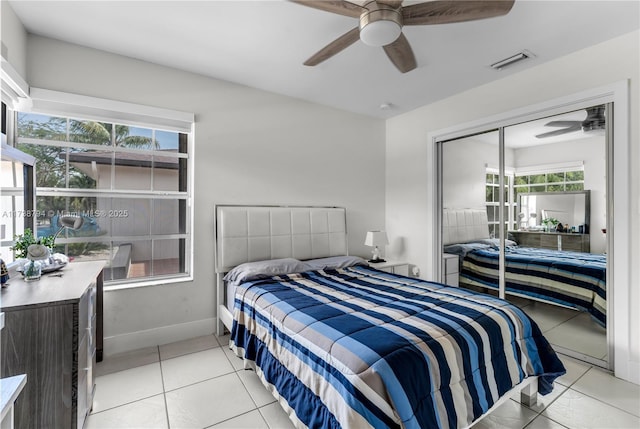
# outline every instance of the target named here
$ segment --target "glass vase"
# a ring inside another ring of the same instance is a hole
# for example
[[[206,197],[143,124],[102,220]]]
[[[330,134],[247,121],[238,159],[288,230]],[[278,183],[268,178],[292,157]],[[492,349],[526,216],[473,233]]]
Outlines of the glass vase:
[[[24,280],[27,281],[33,281],[41,279],[42,269],[42,265],[40,261],[32,261],[30,260],[24,264],[23,268]]]

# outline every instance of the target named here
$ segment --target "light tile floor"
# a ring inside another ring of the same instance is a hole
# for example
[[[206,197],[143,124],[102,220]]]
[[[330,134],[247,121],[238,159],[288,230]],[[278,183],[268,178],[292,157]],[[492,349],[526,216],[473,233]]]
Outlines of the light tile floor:
[[[517,305],[536,322],[550,343],[599,360],[606,360],[608,353],[606,335],[606,329],[596,323],[588,313],[574,310],[554,305],[513,296],[507,296],[507,300]]]
[[[253,371],[244,370],[240,360],[228,350],[228,337],[206,336],[158,347],[147,348],[117,356],[109,357],[97,366],[96,389],[93,411],[88,420],[86,428],[206,428],[289,429],[293,427],[285,413],[263,386]],[[557,380],[552,394],[540,398],[537,406],[528,409],[514,399],[508,401],[475,425],[474,429],[504,428],[512,429],[613,428],[640,428],[640,386],[622,381],[595,367],[561,356],[568,373]]]

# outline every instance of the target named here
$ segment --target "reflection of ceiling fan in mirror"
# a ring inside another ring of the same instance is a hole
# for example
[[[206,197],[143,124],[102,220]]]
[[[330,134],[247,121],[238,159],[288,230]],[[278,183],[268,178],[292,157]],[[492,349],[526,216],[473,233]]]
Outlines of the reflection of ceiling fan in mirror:
[[[505,15],[511,10],[515,0],[437,0],[402,6],[403,0],[334,1],[328,0],[291,0],[297,3],[326,11],[359,19],[359,25],[327,45],[303,63],[308,66],[315,66],[340,52],[360,39],[367,45],[383,48],[392,63],[403,73],[413,70],[417,65],[412,49],[402,31],[403,25],[421,25],[455,23],[490,18]]]
[[[537,138],[546,138],[560,135],[582,130],[582,131],[587,132],[605,129],[605,105],[600,105],[598,106],[590,107],[586,109],[587,116],[583,121],[571,120],[552,121],[545,124],[546,127],[559,127],[559,129],[536,135]]]

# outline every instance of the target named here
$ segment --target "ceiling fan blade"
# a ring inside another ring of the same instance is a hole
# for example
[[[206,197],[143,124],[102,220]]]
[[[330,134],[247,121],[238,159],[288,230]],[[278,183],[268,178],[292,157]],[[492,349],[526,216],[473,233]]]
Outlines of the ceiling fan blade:
[[[402,5],[403,1],[404,0],[377,0],[378,5],[379,4],[383,4],[391,7],[395,9],[396,9]]]
[[[583,121],[552,121],[547,123],[543,126],[558,127],[572,127],[581,126],[582,122]]]
[[[304,65],[310,66],[314,66],[322,62],[335,55],[354,43],[359,39],[359,27],[355,27],[355,28],[344,34],[327,45],[304,62]]]
[[[403,73],[410,71],[416,68],[417,66],[414,54],[410,45],[403,33],[401,33],[397,40],[383,47],[387,55],[393,64]]]
[[[579,131],[581,130],[581,125],[576,125],[578,126],[572,126],[553,131],[541,134],[534,136],[537,138],[544,138],[556,136],[572,132]]]
[[[366,9],[361,6],[348,1],[332,0],[291,0],[292,2],[329,12],[347,16],[359,18],[360,16]]]
[[[513,6],[515,0],[463,0],[459,1],[443,0],[436,0],[407,6],[402,9],[403,21],[404,25],[441,24],[462,22],[482,19],[500,16],[507,14]]]

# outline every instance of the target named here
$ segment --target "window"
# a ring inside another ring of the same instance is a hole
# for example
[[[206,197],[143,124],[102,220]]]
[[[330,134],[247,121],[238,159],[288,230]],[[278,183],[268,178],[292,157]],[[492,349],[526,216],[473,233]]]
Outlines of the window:
[[[516,173],[514,188],[514,192],[516,199],[519,193],[538,192],[551,192],[574,191],[579,191],[584,190],[584,167],[563,171],[545,172],[533,174]]]
[[[486,181],[486,206],[489,228],[490,237],[499,237],[499,232],[500,191],[499,182],[499,174],[497,170],[491,168],[487,168]],[[513,229],[515,219],[513,215],[515,205],[510,192],[513,176],[505,174],[504,179],[504,189],[503,187],[505,206],[504,205],[505,234],[508,229]],[[510,206],[513,209],[509,210]]]
[[[58,234],[56,250],[76,260],[106,260],[105,281],[112,285],[189,276],[191,263],[190,188],[188,174],[192,164],[189,155],[190,135],[183,132],[147,126],[56,115],[20,112],[16,116],[16,148],[36,158],[36,180],[35,229],[38,237]],[[61,214],[74,214],[82,218],[82,225],[78,230],[62,229],[58,221]]]
[[[7,264],[15,261],[11,249],[13,242],[13,237],[17,234],[22,234],[25,228],[33,228],[34,220],[32,216],[34,201],[33,170],[34,158],[7,145],[7,135],[11,135],[11,129],[8,125],[8,118],[14,116],[12,111],[2,102],[2,143],[0,167],[0,256]]]

